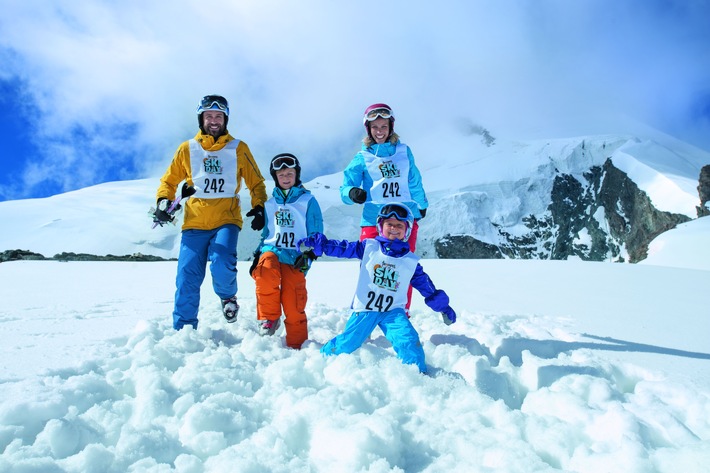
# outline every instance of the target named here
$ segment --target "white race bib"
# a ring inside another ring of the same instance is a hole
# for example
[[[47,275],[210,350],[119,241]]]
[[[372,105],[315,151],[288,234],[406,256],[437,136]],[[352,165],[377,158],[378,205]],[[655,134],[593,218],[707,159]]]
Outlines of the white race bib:
[[[282,204],[278,204],[273,198],[268,200],[265,204],[265,217],[268,228],[268,236],[264,241],[265,244],[287,249],[298,250],[297,243],[299,240],[308,237],[306,225],[307,221],[306,214],[309,202],[313,198],[312,194],[306,193],[301,195],[295,202]]]
[[[404,309],[406,305],[408,288],[417,266],[419,257],[410,252],[403,256],[398,258],[386,255],[381,251],[379,241],[372,239],[366,239],[361,269],[355,296],[352,305],[352,309],[360,311],[373,311],[384,312],[399,308]]]
[[[379,157],[367,151],[362,151],[367,171],[372,180],[373,184],[369,191],[371,200],[374,204],[384,204],[392,202],[412,202],[409,186],[409,161],[407,153],[407,146],[402,143],[398,144],[394,155],[387,157]]]
[[[221,150],[213,151],[206,151],[195,139],[189,140],[190,148],[190,160],[193,184],[197,191],[194,196],[202,199],[225,198],[231,198],[238,194],[237,160],[236,149],[241,140],[233,140],[226,144]]]

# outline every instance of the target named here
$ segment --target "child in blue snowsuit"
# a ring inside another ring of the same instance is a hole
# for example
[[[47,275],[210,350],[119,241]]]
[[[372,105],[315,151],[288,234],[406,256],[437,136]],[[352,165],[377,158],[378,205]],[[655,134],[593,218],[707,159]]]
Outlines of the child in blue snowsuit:
[[[354,311],[349,319],[343,332],[325,344],[320,351],[327,356],[353,352],[363,344],[378,325],[404,364],[416,364],[422,373],[426,372],[425,356],[420,340],[405,311],[407,300],[407,291],[410,284],[425,297],[425,302],[432,310],[442,313],[443,321],[448,325],[456,321],[456,314],[449,304],[449,298],[445,292],[436,288],[419,263],[419,258],[410,251],[407,241],[414,219],[408,206],[392,202],[382,207],[377,218],[378,237],[357,242],[329,240],[320,232],[300,241],[299,246],[310,247],[316,256],[325,255],[340,258],[358,258],[362,260],[356,292],[351,306]]]

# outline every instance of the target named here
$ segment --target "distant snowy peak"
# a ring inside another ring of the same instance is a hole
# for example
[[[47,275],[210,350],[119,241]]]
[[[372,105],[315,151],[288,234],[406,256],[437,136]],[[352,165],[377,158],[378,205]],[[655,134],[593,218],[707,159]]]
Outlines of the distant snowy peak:
[[[524,180],[548,179],[551,174],[568,174],[579,177],[595,166],[601,166],[610,158],[616,167],[627,174],[641,189],[647,193],[658,209],[694,217],[698,201],[697,186],[700,168],[710,162],[710,153],[674,142],[669,138],[661,136],[666,145],[647,139],[643,140],[629,135],[598,135],[569,138],[522,141],[508,141],[497,139],[494,146],[486,147],[476,142],[462,141],[454,144],[457,148],[466,150],[459,159],[444,157],[433,166],[423,165],[422,174],[428,192],[449,192],[453,189],[467,190],[498,185],[506,186]],[[666,144],[678,144],[678,148],[668,148]]]

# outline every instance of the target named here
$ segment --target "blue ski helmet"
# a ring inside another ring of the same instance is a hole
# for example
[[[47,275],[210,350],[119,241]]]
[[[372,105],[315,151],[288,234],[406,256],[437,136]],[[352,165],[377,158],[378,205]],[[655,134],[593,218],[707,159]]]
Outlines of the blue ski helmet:
[[[405,236],[402,241],[407,241],[410,237],[414,220],[413,214],[406,205],[398,203],[392,203],[382,206],[378,214],[376,222],[377,231],[380,236],[383,236],[383,220],[390,218],[394,218],[400,221],[405,222],[406,226]]]

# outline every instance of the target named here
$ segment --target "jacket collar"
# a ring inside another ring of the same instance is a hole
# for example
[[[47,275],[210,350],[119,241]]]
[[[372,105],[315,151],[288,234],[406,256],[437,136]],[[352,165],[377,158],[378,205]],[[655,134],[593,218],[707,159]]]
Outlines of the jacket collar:
[[[380,144],[373,144],[368,147],[364,144],[362,145],[362,149],[376,156],[381,157],[385,157],[392,156],[395,152],[397,146],[388,141],[384,143]]]
[[[222,135],[217,138],[215,138],[211,135],[203,133],[200,131],[195,135],[195,140],[200,143],[203,149],[210,151],[216,151],[222,149],[226,144],[234,139],[229,133]]]
[[[277,202],[282,204],[285,203],[290,203],[296,201],[301,195],[311,192],[306,189],[300,184],[291,188],[290,188],[285,197],[283,191],[279,188],[275,186],[272,192],[272,195]]]

